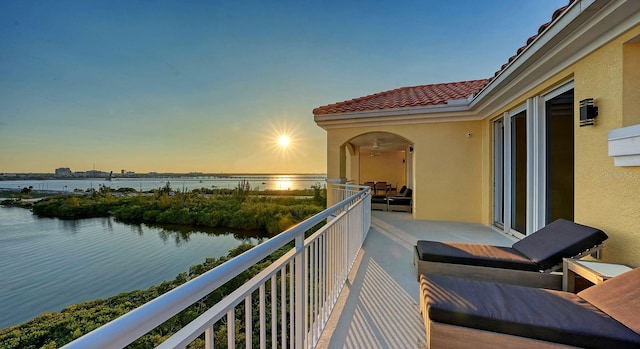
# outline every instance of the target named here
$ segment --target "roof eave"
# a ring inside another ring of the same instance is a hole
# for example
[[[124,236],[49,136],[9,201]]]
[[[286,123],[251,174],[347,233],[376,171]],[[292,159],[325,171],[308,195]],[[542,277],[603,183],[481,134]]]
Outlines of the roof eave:
[[[549,79],[606,43],[610,39],[621,34],[631,26],[638,23],[640,2],[635,0],[624,0],[612,2],[608,0],[577,0],[506,67],[482,90],[473,98],[469,105],[470,109],[479,111],[486,117],[493,117],[494,113],[516,98]],[[605,20],[611,25],[597,25]]]
[[[450,121],[459,121],[480,120],[481,118],[473,111],[469,107],[469,100],[451,100],[448,104],[414,107],[374,110],[328,114],[314,115],[314,119],[317,125],[324,128],[335,128],[374,125],[382,125],[413,124],[437,122]]]

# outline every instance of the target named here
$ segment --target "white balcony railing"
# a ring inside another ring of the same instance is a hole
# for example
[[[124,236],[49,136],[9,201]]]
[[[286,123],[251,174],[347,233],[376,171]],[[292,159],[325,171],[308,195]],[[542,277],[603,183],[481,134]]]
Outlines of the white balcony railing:
[[[370,188],[350,185],[329,184],[332,201],[339,201],[322,212],[242,254],[111,322],[68,344],[63,348],[121,348],[135,341],[191,305],[200,300],[277,250],[295,241],[295,246],[287,253],[162,343],[158,348],[185,348],[204,333],[204,348],[214,349],[214,342],[223,341],[216,346],[233,348],[237,346],[267,348],[312,348],[316,345],[370,227]]]

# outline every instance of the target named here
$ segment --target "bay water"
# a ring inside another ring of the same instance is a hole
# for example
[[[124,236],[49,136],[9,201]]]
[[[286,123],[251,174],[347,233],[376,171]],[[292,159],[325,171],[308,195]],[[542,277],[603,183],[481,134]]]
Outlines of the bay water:
[[[52,218],[39,218],[26,209],[6,207],[0,207],[0,329],[24,322],[44,312],[60,311],[65,306],[81,302],[112,296],[123,292],[144,289],[167,280],[173,280],[177,274],[188,271],[190,266],[204,262],[206,257],[221,257],[243,242],[258,243],[264,239],[244,233],[221,230],[195,228],[160,227],[124,224],[112,218],[97,218],[68,221]]]
[[[235,189],[240,181],[247,181],[254,190],[289,190],[308,189],[314,186],[324,186],[326,175],[322,174],[282,175],[259,175],[241,174],[237,175],[174,177],[153,177],[125,178],[117,177],[110,180],[103,178],[66,178],[39,180],[0,180],[0,189],[19,189],[31,187],[38,191],[47,191],[70,192],[77,189],[84,191],[92,188],[98,190],[102,185],[113,189],[130,188],[141,191],[146,191],[163,188],[168,182],[173,190],[190,190],[203,188],[210,189]]]

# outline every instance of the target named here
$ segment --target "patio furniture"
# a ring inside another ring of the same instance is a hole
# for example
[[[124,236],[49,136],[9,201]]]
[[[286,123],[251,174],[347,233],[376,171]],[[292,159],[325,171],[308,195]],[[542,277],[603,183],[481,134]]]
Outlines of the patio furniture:
[[[563,291],[576,292],[581,290],[589,286],[599,284],[609,279],[619,275],[632,269],[626,265],[593,261],[579,260],[568,258],[563,258]],[[582,285],[575,285],[578,280]]]
[[[388,202],[388,211],[397,211],[412,212],[412,190],[403,186],[404,190],[401,194],[393,196],[389,196],[387,200]]]
[[[368,181],[363,184],[364,186],[368,186],[370,187],[372,192],[375,193],[375,183],[372,181]]]
[[[375,184],[375,195],[386,195],[388,187],[386,181],[377,181]]]
[[[372,195],[371,198],[371,209],[374,210],[380,210],[387,211],[388,209],[387,195]]]
[[[562,274],[553,273],[562,268],[562,258],[579,258],[600,250],[607,236],[603,231],[563,219],[559,219],[508,247],[450,242],[418,241],[415,247],[414,261],[417,271],[417,279],[423,273],[456,276],[465,278],[560,290],[562,286]]]
[[[570,347],[593,348],[640,348],[640,268],[622,274],[576,294],[559,291],[525,287],[436,275],[422,275],[420,281],[420,307],[427,335],[427,347],[431,349],[450,348],[565,348]]]

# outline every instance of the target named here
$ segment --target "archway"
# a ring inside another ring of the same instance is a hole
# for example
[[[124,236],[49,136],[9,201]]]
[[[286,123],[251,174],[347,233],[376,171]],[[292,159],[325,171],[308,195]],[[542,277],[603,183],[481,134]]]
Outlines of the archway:
[[[350,183],[361,184],[376,182],[385,182],[392,192],[405,185],[409,187],[413,187],[412,168],[413,161],[412,156],[413,147],[412,142],[403,137],[393,133],[385,132],[370,132],[353,137],[343,145],[344,149],[346,177]]]

